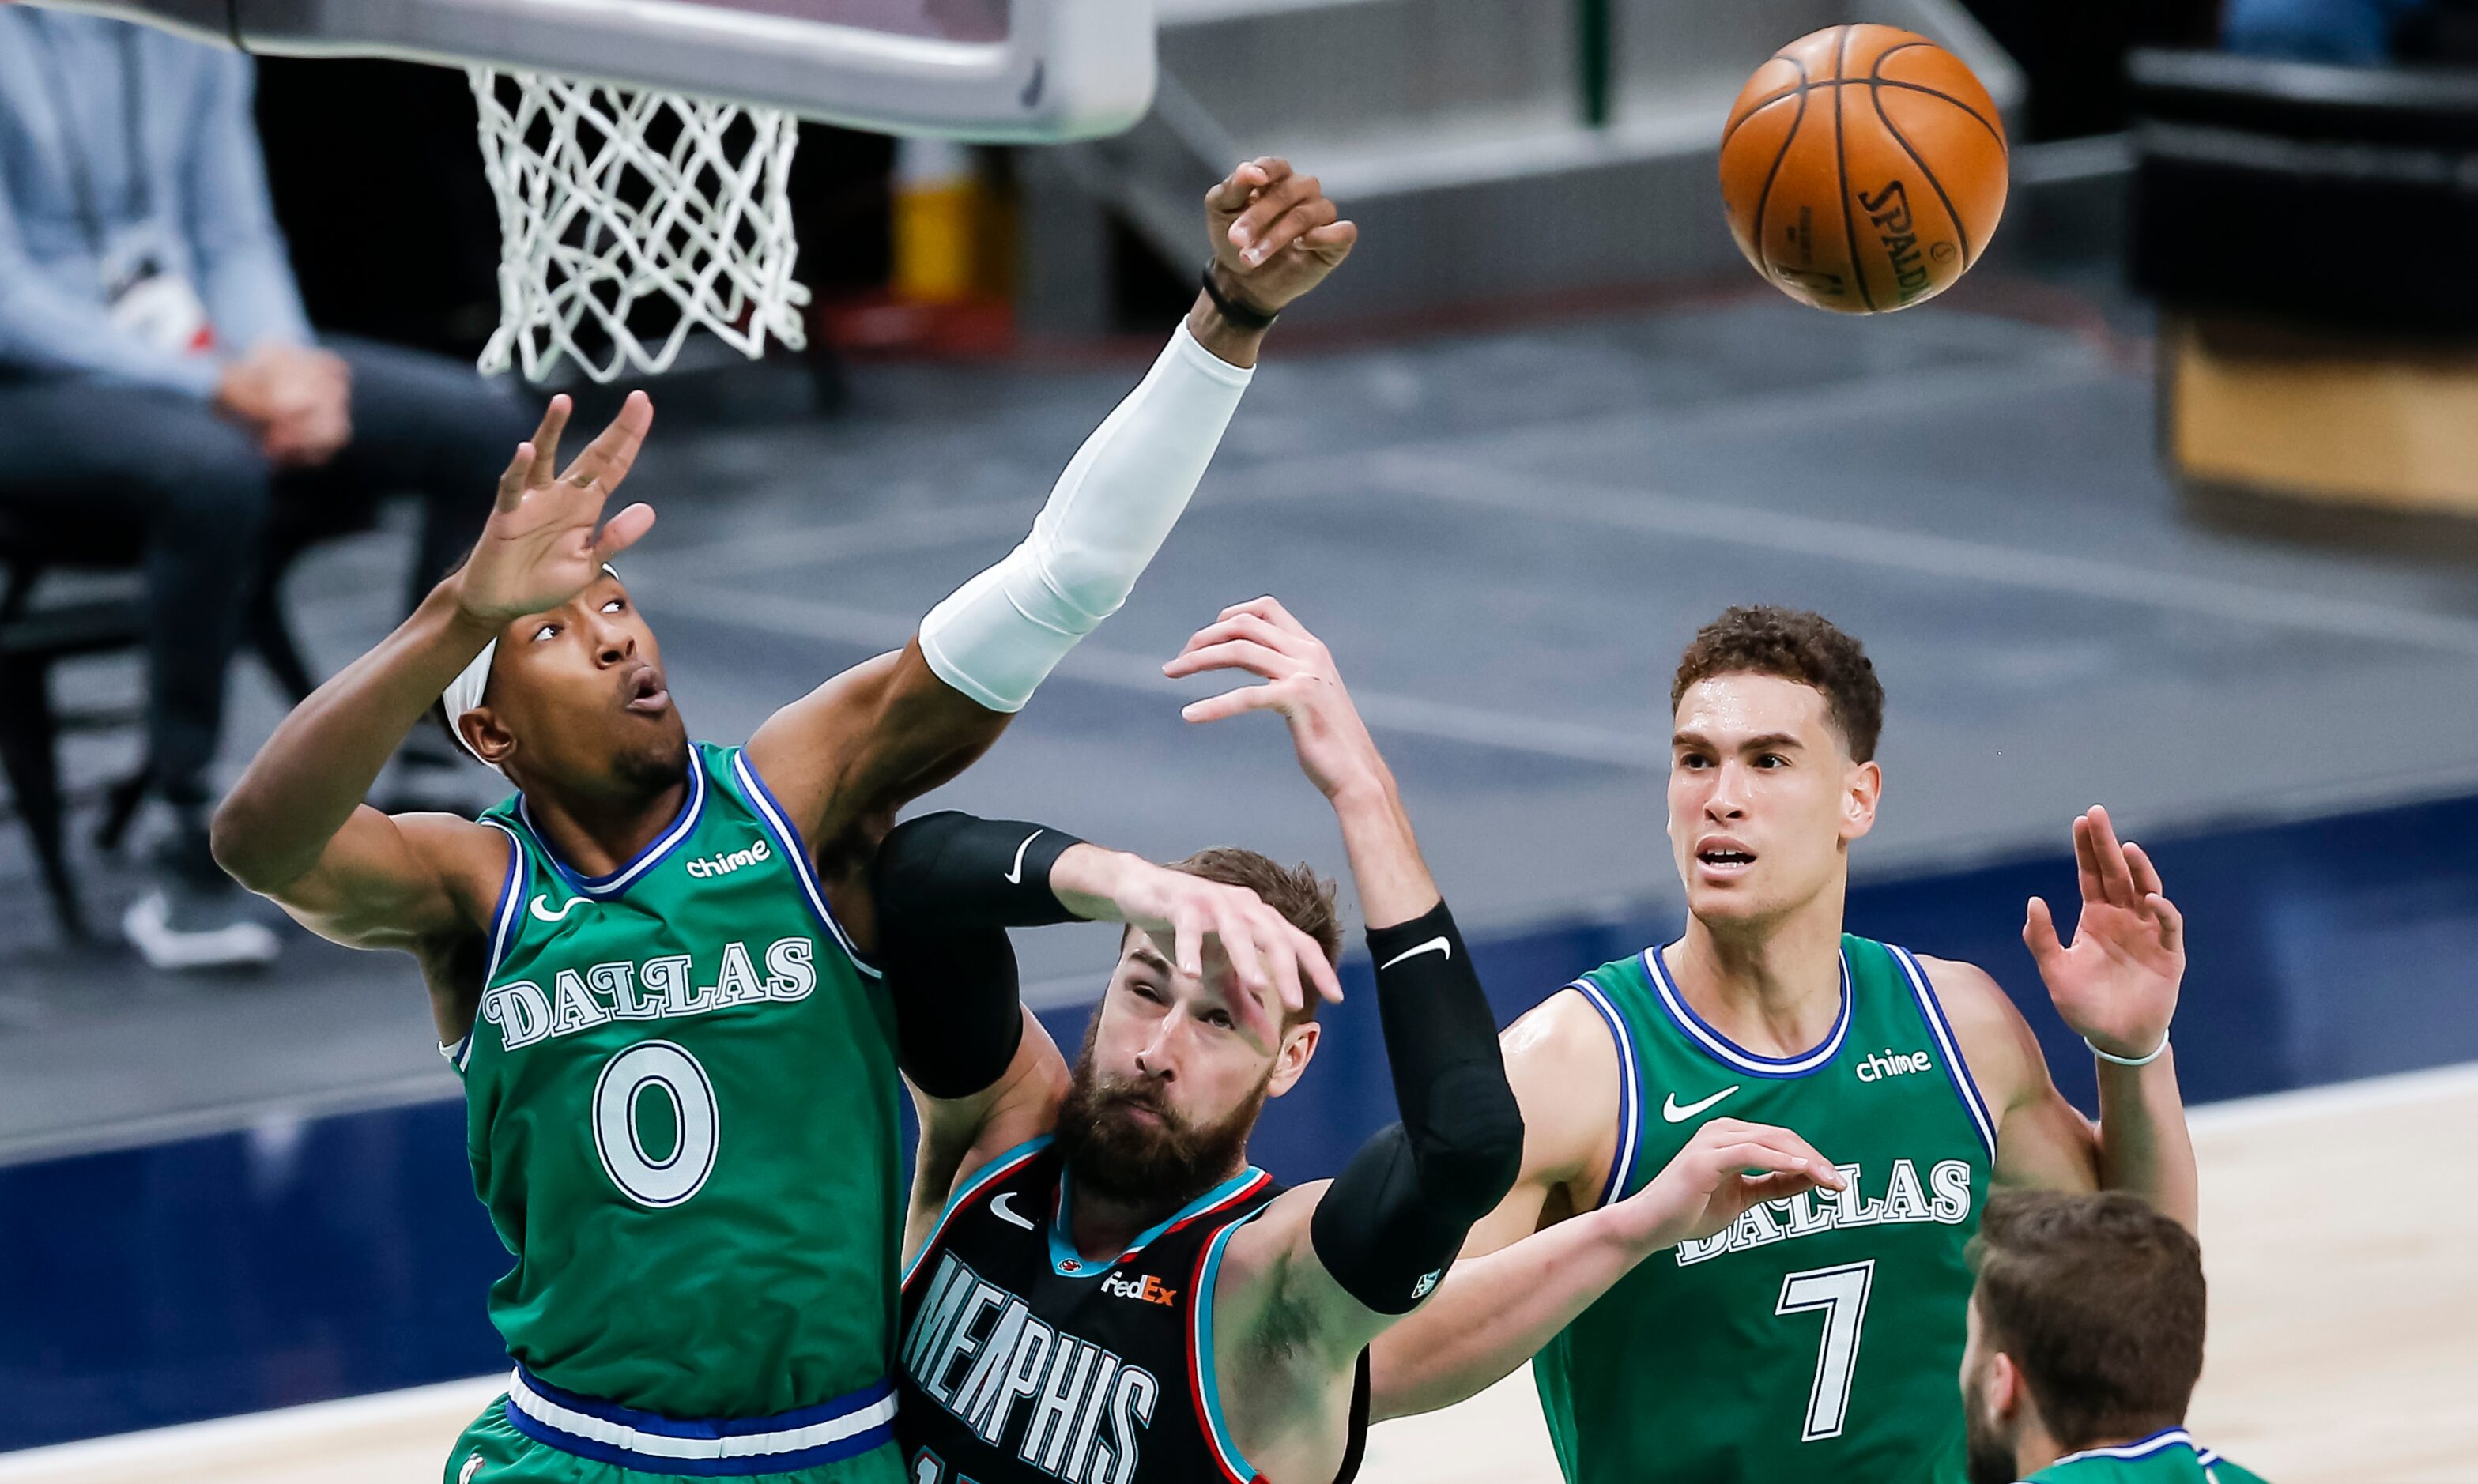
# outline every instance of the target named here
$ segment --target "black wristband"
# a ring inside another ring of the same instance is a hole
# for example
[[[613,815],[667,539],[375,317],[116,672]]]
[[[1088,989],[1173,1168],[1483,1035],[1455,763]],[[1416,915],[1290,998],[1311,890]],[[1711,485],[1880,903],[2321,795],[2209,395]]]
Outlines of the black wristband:
[[[1080,920],[1059,902],[1049,884],[1049,872],[1060,856],[1082,841],[1062,831],[1025,821],[985,819],[948,810],[908,820],[892,830],[881,844],[872,868],[872,888],[878,919],[885,931],[913,933],[963,931],[980,928],[1045,925]]]
[[[1201,273],[1201,287],[1224,319],[1234,327],[1244,330],[1256,331],[1270,327],[1278,316],[1280,311],[1266,312],[1248,305],[1224,291],[1217,282],[1214,271],[1216,264],[1208,262]]]

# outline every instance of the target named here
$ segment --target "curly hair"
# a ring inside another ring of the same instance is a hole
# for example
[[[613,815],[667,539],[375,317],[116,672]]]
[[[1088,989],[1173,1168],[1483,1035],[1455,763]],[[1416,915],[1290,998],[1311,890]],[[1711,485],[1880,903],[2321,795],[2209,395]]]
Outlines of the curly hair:
[[[1810,687],[1825,696],[1829,717],[1857,762],[1873,759],[1883,725],[1884,692],[1860,642],[1818,614],[1770,605],[1732,607],[1699,631],[1681,658],[1671,692],[1672,712],[1691,686],[1713,676],[1746,673],[1775,676]]]

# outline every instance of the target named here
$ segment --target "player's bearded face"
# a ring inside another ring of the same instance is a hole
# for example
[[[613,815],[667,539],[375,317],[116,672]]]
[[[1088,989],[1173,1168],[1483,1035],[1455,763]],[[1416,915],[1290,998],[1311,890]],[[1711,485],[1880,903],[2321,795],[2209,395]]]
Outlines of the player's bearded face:
[[[520,740],[514,767],[528,784],[602,794],[636,795],[659,791],[680,781],[689,757],[684,724],[670,695],[656,638],[619,581],[606,577],[560,609],[519,620],[503,631],[493,676],[493,708]]]
[[[1170,1084],[1158,1076],[1103,1074],[1097,1066],[1096,1047],[1104,1015],[1097,1012],[1089,1023],[1054,1136],[1078,1183],[1113,1200],[1176,1207],[1212,1188],[1244,1163],[1245,1148],[1265,1101],[1275,1068],[1270,1062],[1238,1106],[1209,1123],[1194,1123],[1173,1101]]]
[[[1775,676],[1736,673],[1709,677],[1688,688],[1678,705],[1667,802],[1674,859],[1695,917],[1707,922],[1761,922],[1805,904],[1835,879],[1847,843],[1866,826],[1853,827],[1849,803],[1853,765],[1830,720],[1824,696],[1810,686]]]

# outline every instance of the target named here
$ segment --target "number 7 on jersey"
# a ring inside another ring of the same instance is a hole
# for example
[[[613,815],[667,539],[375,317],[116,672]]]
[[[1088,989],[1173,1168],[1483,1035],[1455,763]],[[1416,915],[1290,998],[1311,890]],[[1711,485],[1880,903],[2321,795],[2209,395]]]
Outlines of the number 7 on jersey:
[[[1868,1261],[1786,1274],[1775,1313],[1778,1317],[1821,1310],[1825,1316],[1816,1370],[1801,1441],[1815,1442],[1839,1436],[1843,1429],[1875,1261]]]

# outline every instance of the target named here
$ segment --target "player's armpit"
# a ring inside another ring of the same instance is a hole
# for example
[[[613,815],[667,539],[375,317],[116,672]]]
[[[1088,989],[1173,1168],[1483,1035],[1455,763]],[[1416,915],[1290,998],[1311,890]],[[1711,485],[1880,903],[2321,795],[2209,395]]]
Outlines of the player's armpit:
[[[946,684],[929,667],[916,641],[855,666],[777,712],[759,727],[746,748],[750,761],[817,858],[822,874],[838,875],[837,863],[863,856],[901,805],[955,776],[992,744],[1013,717],[985,708]]]
[[[1216,1365],[1225,1415],[1246,1455],[1269,1475],[1284,1460],[1268,1450],[1309,1438],[1339,1435],[1341,1429],[1320,1424],[1348,1416],[1361,1350],[1395,1317],[1375,1314],[1343,1291],[1316,1262],[1311,1236],[1312,1217],[1332,1183],[1321,1180],[1287,1191],[1229,1237],[1212,1295],[1197,1296],[1213,1304]]]
[[[1920,962],[1960,1048],[1963,1068],[1996,1122],[1997,1144],[1993,1173],[1999,1185],[2086,1192],[2099,1188],[2098,1139],[2093,1125],[2058,1091],[2035,1033],[2014,1002],[1986,971],[1967,963],[1921,956]]]
[[[310,870],[267,894],[299,922],[323,938],[354,948],[424,951],[447,939],[482,931],[505,881],[513,842],[500,830],[445,814],[414,814],[392,817],[361,805],[330,840]]]

